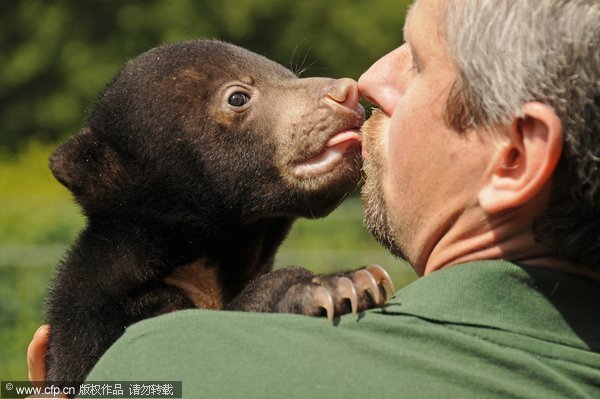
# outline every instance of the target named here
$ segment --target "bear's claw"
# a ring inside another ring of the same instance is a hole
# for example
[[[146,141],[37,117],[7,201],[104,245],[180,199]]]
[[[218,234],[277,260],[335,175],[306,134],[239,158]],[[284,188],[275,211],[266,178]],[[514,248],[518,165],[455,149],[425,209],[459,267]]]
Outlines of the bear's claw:
[[[314,277],[311,281],[314,305],[324,310],[328,319],[332,320],[336,316],[350,312],[354,314],[370,308],[383,306],[387,298],[386,288],[392,295],[395,291],[393,283],[387,271],[378,265],[371,265],[365,268],[339,275],[321,275]],[[344,305],[347,300],[350,306]]]

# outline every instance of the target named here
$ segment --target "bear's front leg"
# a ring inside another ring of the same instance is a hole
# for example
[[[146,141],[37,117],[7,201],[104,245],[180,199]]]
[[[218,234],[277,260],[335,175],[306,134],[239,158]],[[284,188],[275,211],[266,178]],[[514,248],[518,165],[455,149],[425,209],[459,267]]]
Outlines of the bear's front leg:
[[[337,316],[351,312],[356,313],[368,309],[383,306],[387,298],[386,287],[391,294],[395,291],[391,279],[385,269],[377,265],[372,265],[355,271],[345,272],[328,275],[316,275],[306,269],[295,267],[284,268],[264,275],[249,284],[226,308],[230,310],[301,314],[313,316],[327,316],[330,320]]]

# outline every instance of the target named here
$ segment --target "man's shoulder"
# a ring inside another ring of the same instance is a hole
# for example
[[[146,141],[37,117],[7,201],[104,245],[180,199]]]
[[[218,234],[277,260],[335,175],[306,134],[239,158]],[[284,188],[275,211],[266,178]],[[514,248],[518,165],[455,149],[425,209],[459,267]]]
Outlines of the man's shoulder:
[[[545,298],[551,294],[560,299],[563,289],[581,289],[579,285],[563,279],[560,288],[553,288],[552,280],[530,276],[530,272],[512,264],[501,262],[476,266],[492,268],[483,271],[468,268],[474,265],[465,265],[424,278],[399,291],[386,307],[339,318],[332,323],[324,319],[292,315],[190,310],[177,312],[143,321],[130,327],[102,358],[90,375],[89,380],[163,380],[183,381],[184,392],[203,390],[201,397],[325,397],[392,396],[402,392],[405,397],[501,397],[508,394],[525,397],[547,392],[547,397],[569,397],[573,392],[564,387],[585,391],[590,388],[580,381],[600,380],[600,354],[587,348],[568,327]],[[553,333],[536,332],[529,318],[535,322],[534,311],[555,316]],[[511,293],[517,300],[501,299]],[[477,305],[485,298],[486,305]]]
[[[149,319],[131,326],[100,360],[88,379],[93,380],[183,381],[183,392],[199,392],[189,397],[261,397],[315,397],[315,391],[324,397],[337,397],[341,384],[356,384],[373,378],[383,380],[377,391],[392,395],[392,385],[387,385],[384,380],[392,381],[398,343],[394,323],[381,311],[370,311],[357,315],[345,316],[331,323],[325,319],[293,315],[213,311],[187,310]],[[363,392],[361,384],[354,388],[354,392]],[[420,335],[419,328],[415,327],[412,336]],[[369,397],[372,392],[365,389],[363,393]]]

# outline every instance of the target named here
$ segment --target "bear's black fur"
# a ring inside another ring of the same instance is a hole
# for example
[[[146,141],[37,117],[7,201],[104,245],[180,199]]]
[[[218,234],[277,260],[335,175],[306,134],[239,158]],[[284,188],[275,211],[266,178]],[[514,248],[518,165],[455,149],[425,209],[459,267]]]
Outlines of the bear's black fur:
[[[47,300],[46,321],[52,326],[46,361],[48,380],[81,382],[101,355],[132,323],[167,311],[194,307],[217,308],[241,308],[248,295],[238,296],[247,283],[270,271],[276,251],[296,218],[326,216],[357,184],[360,174],[359,152],[355,149],[348,150],[333,170],[305,177],[293,172],[296,165],[317,156],[334,133],[360,127],[365,115],[357,104],[354,110],[323,98],[332,91],[340,90],[333,79],[298,79],[292,72],[265,58],[232,45],[216,41],[193,41],[155,48],[128,62],[99,96],[85,126],[51,156],[51,168],[56,178],[71,190],[87,218],[88,223],[58,269]],[[184,264],[207,277],[195,296],[175,284],[165,284],[165,279]],[[300,278],[310,278],[313,274],[302,269],[290,269],[271,278],[279,292],[260,295],[261,301],[277,301],[284,289]]]

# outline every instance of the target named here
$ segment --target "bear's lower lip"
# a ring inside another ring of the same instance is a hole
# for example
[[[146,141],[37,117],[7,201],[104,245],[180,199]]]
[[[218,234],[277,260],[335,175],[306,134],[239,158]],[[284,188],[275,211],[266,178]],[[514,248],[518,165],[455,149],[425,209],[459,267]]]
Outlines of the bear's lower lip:
[[[293,171],[294,175],[300,178],[307,178],[327,173],[331,171],[343,161],[345,155],[351,147],[360,147],[361,139],[358,129],[351,129],[339,132],[330,138],[325,145],[323,150],[316,156],[306,161],[301,162],[293,167]]]

